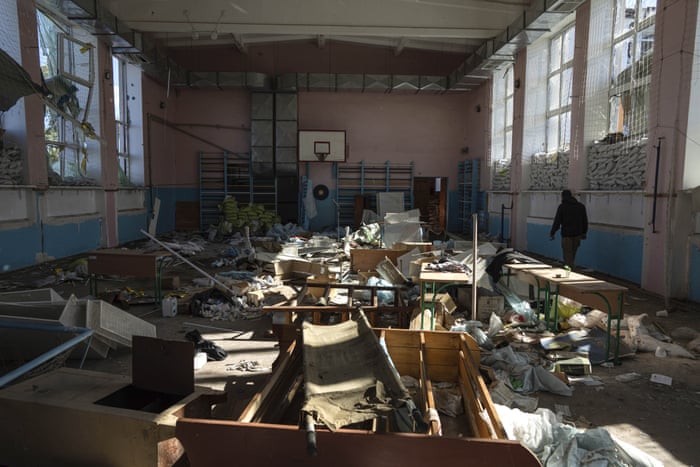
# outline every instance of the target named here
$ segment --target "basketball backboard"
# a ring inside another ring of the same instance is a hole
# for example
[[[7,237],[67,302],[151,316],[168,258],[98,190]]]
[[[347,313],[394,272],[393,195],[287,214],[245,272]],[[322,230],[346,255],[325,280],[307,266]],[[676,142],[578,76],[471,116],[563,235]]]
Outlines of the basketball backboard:
[[[344,130],[298,130],[298,156],[300,162],[344,162],[346,159],[346,142]]]

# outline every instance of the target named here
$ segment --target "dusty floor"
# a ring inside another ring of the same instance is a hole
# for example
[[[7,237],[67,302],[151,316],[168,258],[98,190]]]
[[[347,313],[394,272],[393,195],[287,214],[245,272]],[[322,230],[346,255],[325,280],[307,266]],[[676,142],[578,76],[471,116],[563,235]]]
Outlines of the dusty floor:
[[[660,358],[651,353],[638,353],[620,360],[619,364],[612,367],[593,366],[593,374],[603,384],[596,386],[574,383],[573,397],[558,396],[543,392],[538,393],[539,406],[556,411],[567,405],[571,416],[566,417],[578,426],[601,427],[608,429],[612,434],[653,456],[667,466],[700,465],[700,448],[697,437],[700,415],[700,360],[672,357]],[[264,383],[270,372],[270,368],[278,353],[275,339],[270,336],[270,319],[266,317],[251,320],[217,321],[191,316],[183,306],[176,317],[163,317],[160,308],[152,303],[130,306],[129,312],[156,325],[159,338],[185,340],[184,333],[197,328],[203,336],[224,348],[229,356],[222,362],[211,361],[195,372],[196,384],[228,391],[236,402],[229,410],[233,416]],[[624,309],[627,315],[647,314],[646,325],[654,321],[669,333],[682,325],[700,331],[700,306],[695,303],[670,302],[668,317],[657,317],[656,312],[667,308],[660,297],[647,293],[629,284],[622,284],[631,288],[625,298]],[[49,263],[21,271],[0,275],[0,287],[2,291],[26,289],[52,274],[56,267],[66,266],[68,260],[56,263]],[[111,352],[109,358],[102,360],[88,360],[84,367],[93,370],[129,375],[131,370],[131,355],[128,349],[122,348]],[[89,288],[85,281],[68,281],[49,286],[66,298],[72,293],[79,297],[88,296]],[[182,284],[199,275],[184,263],[176,269]],[[149,287],[149,283],[105,281],[101,287]],[[651,374],[661,374],[672,378],[671,386],[650,382]],[[257,362],[257,372],[235,369],[241,362]],[[210,263],[208,258],[190,259],[206,271]],[[639,376],[629,382],[617,381],[633,373]]]

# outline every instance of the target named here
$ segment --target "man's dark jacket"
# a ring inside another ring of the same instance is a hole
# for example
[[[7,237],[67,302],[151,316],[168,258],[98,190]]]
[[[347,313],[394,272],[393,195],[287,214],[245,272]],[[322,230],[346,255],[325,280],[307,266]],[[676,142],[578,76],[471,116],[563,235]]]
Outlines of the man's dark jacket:
[[[561,227],[562,231],[561,233],[562,237],[574,237],[587,234],[588,226],[587,212],[585,206],[573,197],[562,199],[562,201],[557,210],[552,227],[549,235],[553,237],[557,230]]]

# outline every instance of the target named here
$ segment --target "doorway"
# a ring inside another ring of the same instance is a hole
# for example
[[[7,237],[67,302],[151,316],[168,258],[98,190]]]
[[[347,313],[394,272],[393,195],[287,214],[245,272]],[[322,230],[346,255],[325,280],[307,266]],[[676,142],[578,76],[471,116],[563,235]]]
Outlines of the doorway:
[[[446,236],[446,215],[447,193],[447,177],[415,177],[413,186],[414,194],[414,208],[420,209],[420,220],[424,224],[427,238],[436,239]]]

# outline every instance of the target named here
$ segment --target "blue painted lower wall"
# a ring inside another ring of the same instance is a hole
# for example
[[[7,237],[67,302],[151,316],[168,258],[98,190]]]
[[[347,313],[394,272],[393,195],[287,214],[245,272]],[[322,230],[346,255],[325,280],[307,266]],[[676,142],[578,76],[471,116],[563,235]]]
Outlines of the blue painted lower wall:
[[[145,237],[141,232],[141,230],[148,230],[148,217],[147,213],[140,213],[138,214],[121,214],[118,218],[118,235],[119,243],[124,243],[142,239]]]
[[[510,218],[506,215],[502,220],[500,215],[489,214],[488,228],[487,232],[490,238],[495,238],[501,242],[508,242],[511,236],[510,233]]]
[[[576,257],[577,266],[593,269],[637,284],[641,283],[643,247],[643,234],[594,230],[590,230],[586,239],[582,241]],[[561,238],[558,233],[554,241],[549,240],[549,233],[551,225],[528,223],[527,230],[527,250],[537,254],[562,261]]]
[[[49,256],[60,258],[81,253],[99,248],[101,244],[101,228],[102,224],[101,219],[91,219],[77,223],[68,223],[60,225],[43,225],[44,243],[44,250]]]
[[[35,224],[31,226],[10,230],[4,230],[0,231],[0,267],[3,272],[14,270],[29,266],[36,263],[36,253],[42,252],[41,235],[41,231],[38,225]]]
[[[12,271],[37,264],[37,257],[43,254],[50,257],[61,258],[88,252],[102,247],[102,218],[98,217],[57,224],[42,223],[41,218],[29,226],[12,229],[0,230],[0,272]],[[197,188],[153,188],[153,196],[161,199],[161,205],[157,227],[157,233],[166,233],[175,229],[175,207],[177,201],[195,201],[199,199],[199,192]],[[147,193],[146,204],[148,213],[120,214],[118,220],[118,240],[120,244],[145,238],[141,231],[146,230],[151,216],[151,199]]]
[[[152,215],[152,206],[156,198],[159,198],[161,203],[157,221],[156,232],[160,234],[170,232],[175,229],[175,214],[176,202],[181,201],[199,201],[199,188],[194,188],[155,187],[146,194],[146,204],[148,212],[147,219],[147,224]]]

